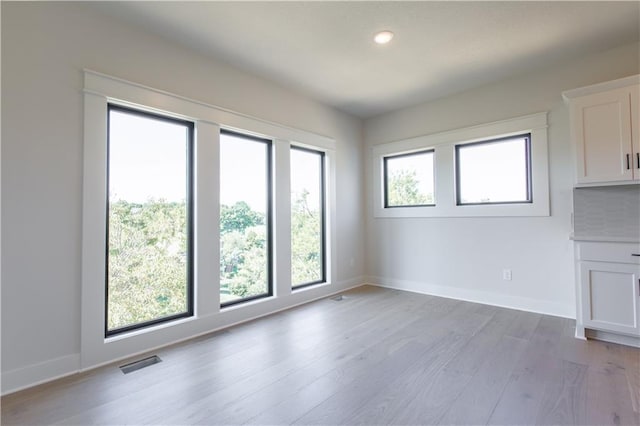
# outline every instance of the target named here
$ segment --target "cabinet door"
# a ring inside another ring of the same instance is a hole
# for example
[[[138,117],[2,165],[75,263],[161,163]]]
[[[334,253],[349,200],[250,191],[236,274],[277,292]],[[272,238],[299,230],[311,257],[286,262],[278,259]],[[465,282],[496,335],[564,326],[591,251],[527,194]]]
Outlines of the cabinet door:
[[[633,180],[633,162],[631,132],[631,88],[623,88],[577,98],[572,104],[572,127],[576,144],[577,172],[577,183],[583,183]]]
[[[640,268],[636,265],[599,262],[580,262],[583,323],[585,327],[634,335],[640,335],[638,307]]]

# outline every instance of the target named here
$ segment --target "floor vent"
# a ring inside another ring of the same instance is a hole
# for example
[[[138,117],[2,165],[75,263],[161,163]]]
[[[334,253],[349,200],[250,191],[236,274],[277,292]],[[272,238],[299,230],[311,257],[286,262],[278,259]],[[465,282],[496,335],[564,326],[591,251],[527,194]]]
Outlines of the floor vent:
[[[346,299],[346,296],[342,295],[338,295],[331,298],[331,299],[335,301],[343,301],[341,300]]]
[[[123,365],[119,367],[124,374],[128,374],[130,373],[157,363],[162,362],[162,361],[158,356],[154,355],[128,364]]]

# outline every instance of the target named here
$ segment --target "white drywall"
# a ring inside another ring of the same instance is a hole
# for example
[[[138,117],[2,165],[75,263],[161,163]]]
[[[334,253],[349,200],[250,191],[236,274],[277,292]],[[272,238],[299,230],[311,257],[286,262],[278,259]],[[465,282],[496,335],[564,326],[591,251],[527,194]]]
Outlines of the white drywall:
[[[80,347],[80,301],[83,129],[83,68],[91,69],[262,119],[328,136],[336,140],[337,186],[336,203],[337,235],[337,284],[292,294],[288,299],[265,305],[272,311],[360,283],[364,274],[362,176],[362,122],[256,76],[247,74],[168,41],[91,12],[80,3],[2,3],[2,8],[2,364],[3,392],[73,371],[78,367]],[[246,310],[246,318],[266,314],[269,310],[253,307]],[[242,320],[242,315],[234,315],[233,322]]]
[[[372,179],[367,179],[367,253],[369,282],[380,285],[570,317],[575,315],[573,264],[573,249],[569,237],[571,230],[571,197],[573,178],[568,109],[563,103],[561,91],[639,73],[639,46],[635,43],[546,69],[533,70],[529,74],[367,120],[365,126],[366,177],[372,176],[371,147],[383,143],[501,120],[549,110],[548,121],[549,166],[551,217],[479,218],[373,218]],[[512,269],[512,281],[503,281],[503,269]]]

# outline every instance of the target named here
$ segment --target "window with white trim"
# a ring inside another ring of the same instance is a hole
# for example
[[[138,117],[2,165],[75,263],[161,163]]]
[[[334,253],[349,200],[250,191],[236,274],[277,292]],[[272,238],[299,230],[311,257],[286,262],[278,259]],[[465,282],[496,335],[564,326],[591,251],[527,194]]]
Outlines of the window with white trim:
[[[549,216],[548,148],[547,143],[547,113],[543,112],[491,123],[377,145],[371,148],[372,165],[373,215],[377,218],[428,217]],[[403,176],[408,183],[404,185],[392,184],[391,173],[395,162],[399,163],[395,170],[402,170]],[[432,159],[432,167],[426,160],[419,165],[417,159],[428,152]],[[425,202],[432,191],[429,185],[433,185],[433,202]],[[410,166],[401,163],[410,159],[416,163]]]
[[[434,150],[422,151],[385,156],[383,160],[384,176],[384,202],[385,208],[400,207],[431,206],[435,205],[434,186]]]
[[[309,283],[292,283],[290,155],[292,144],[313,150],[324,165],[314,171],[326,173],[321,179],[323,200],[321,261],[312,278],[322,279],[322,285],[333,285],[336,276],[335,175],[336,141],[322,135],[291,128],[88,70],[84,74],[84,126],[81,324],[81,368],[89,368],[246,320],[317,297],[318,291],[300,292],[291,300],[292,286]],[[236,224],[242,232],[231,237],[240,241],[228,242],[224,238]],[[232,155],[231,145],[241,150]]]
[[[192,181],[193,123],[116,105],[108,105],[107,207],[106,292],[106,305],[105,334],[109,336],[193,315]]]
[[[221,307],[272,295],[272,233],[271,140],[222,130],[220,137],[220,297]]]

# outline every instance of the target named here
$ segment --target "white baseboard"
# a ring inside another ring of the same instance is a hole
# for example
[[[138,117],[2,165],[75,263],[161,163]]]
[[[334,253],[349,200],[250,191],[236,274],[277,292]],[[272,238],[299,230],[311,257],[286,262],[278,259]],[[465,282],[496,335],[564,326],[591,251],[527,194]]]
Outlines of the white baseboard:
[[[57,379],[77,373],[80,366],[80,354],[73,354],[47,361],[8,371],[2,373],[2,395],[8,394]]]
[[[4,372],[1,377],[1,395],[6,395],[12,393],[77,373],[94,369],[106,364],[109,364],[138,354],[132,352],[125,357],[114,359],[83,369],[81,367],[81,354],[74,354]],[[282,308],[278,308],[262,314],[245,318],[239,321],[201,333],[193,334],[157,347],[145,349],[142,353],[168,346],[195,338],[202,334],[207,334],[218,330],[232,327],[241,323],[247,322],[317,300],[321,299],[364,285],[365,277],[361,276],[338,282],[335,286],[329,287],[319,293],[312,286],[302,290],[310,297],[299,296],[291,298],[292,303]]]
[[[421,282],[402,280],[373,276],[367,277],[367,284],[429,295],[507,308],[567,318],[575,319],[575,306],[571,306],[551,301],[540,300],[463,288],[443,286]]]
[[[365,285],[367,277],[363,276],[359,276],[350,279],[341,281],[340,284],[342,288],[342,290],[338,292],[345,291]]]

